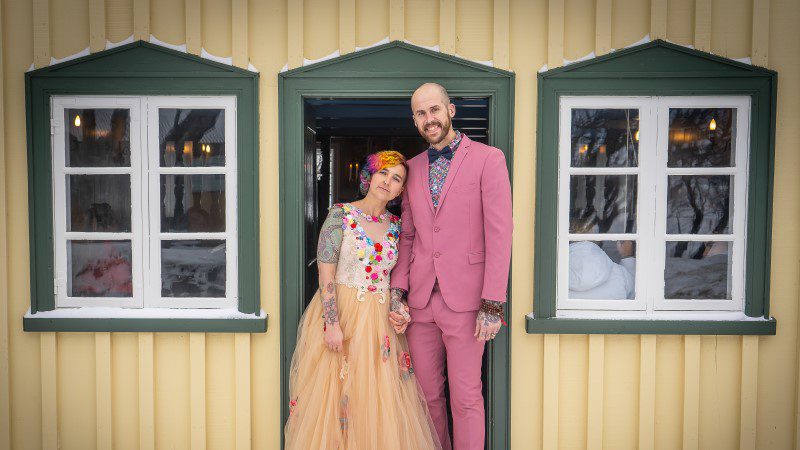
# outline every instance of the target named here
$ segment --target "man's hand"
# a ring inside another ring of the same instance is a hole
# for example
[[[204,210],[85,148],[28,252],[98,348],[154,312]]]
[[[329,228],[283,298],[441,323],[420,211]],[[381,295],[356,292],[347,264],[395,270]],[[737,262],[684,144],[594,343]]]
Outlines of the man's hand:
[[[402,289],[395,288],[391,290],[391,296],[389,320],[396,333],[403,334],[407,328],[411,320],[409,312],[409,308],[403,300],[405,293]]]
[[[494,339],[501,328],[502,322],[501,316],[480,310],[477,315],[475,332],[474,335],[478,341],[488,341]],[[501,309],[501,302],[494,302],[487,300],[482,300],[482,302],[486,302]]]

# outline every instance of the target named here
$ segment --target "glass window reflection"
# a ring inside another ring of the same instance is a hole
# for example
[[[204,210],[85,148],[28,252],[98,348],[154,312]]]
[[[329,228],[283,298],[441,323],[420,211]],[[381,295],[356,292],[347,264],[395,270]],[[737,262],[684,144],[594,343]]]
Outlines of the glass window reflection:
[[[587,241],[569,242],[569,298],[576,299],[589,299],[622,300],[635,298],[636,244],[631,240],[624,241],[601,241],[597,242]]]
[[[159,143],[160,167],[192,167],[225,166],[225,130],[224,109],[183,109],[161,108],[159,112]]]
[[[132,254],[131,241],[68,241],[68,295],[75,297],[131,297],[133,293],[132,282]]]
[[[130,111],[126,109],[65,109],[65,131],[67,135],[65,162],[67,167],[129,167],[131,154],[130,141]]]
[[[225,175],[212,174],[214,175],[161,175],[161,231],[166,232],[225,232]]]
[[[711,176],[697,176],[682,175],[668,177],[667,234],[726,234],[731,232],[730,222],[733,214],[732,189],[733,185],[732,177],[727,175]]]
[[[698,242],[677,241],[679,242],[667,242],[666,250],[665,279],[665,299],[731,299],[731,243],[722,241]]]
[[[67,175],[66,181],[69,198],[67,224],[67,231],[80,232],[131,232],[131,193],[130,176],[126,174],[116,175]]]
[[[571,117],[571,167],[638,167],[639,131],[639,109],[573,109]]]
[[[731,108],[671,108],[669,112],[669,136],[668,167],[733,167],[735,134],[736,110]]]
[[[570,180],[570,233],[636,233],[636,215],[637,177],[633,175],[571,175]]]
[[[226,243],[222,240],[171,240],[161,242],[161,272],[162,284],[161,295],[165,297],[224,297],[226,284]]]

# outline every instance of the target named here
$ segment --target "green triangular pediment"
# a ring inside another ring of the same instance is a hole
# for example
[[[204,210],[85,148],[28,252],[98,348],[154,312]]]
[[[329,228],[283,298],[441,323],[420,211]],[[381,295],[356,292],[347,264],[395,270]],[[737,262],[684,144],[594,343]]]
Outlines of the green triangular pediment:
[[[432,75],[446,73],[450,76],[491,76],[504,77],[513,76],[511,72],[495,68],[479,63],[399,41],[391,42],[284,72],[282,76],[286,78],[299,77],[334,77],[338,76],[375,77],[402,77],[412,74],[416,76]]]
[[[661,76],[672,74],[707,74],[713,76],[729,76],[757,74],[772,74],[773,72],[767,69],[670,43],[662,40],[656,40],[644,44],[617,51],[601,56],[544,72],[540,76],[547,78],[569,77],[575,75],[585,76],[611,74],[634,74],[645,77],[649,72]]]
[[[101,74],[107,76],[116,73],[134,77],[138,74],[156,75],[160,73],[169,74],[204,74],[256,76],[256,74],[240,68],[228,65],[143,41],[137,41],[128,44],[32,71],[31,76],[45,76],[50,77]]]

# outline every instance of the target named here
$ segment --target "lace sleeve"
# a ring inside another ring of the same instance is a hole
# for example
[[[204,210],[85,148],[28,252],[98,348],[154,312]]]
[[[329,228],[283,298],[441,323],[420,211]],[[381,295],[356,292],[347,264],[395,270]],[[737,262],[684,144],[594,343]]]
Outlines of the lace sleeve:
[[[321,228],[318,244],[317,253],[317,261],[323,263],[335,264],[338,262],[343,233],[343,225],[344,211],[342,207],[338,206],[334,206],[330,210],[328,215]]]

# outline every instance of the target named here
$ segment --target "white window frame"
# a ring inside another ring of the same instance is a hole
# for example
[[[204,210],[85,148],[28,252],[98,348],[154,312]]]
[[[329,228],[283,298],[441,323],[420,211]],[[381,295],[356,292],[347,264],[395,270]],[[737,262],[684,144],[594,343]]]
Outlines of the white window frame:
[[[691,318],[739,318],[744,309],[745,261],[750,114],[750,99],[746,96],[672,96],[668,97],[636,96],[565,96],[560,99],[559,119],[558,180],[558,261],[556,317],[637,319],[646,318],[680,319]],[[573,109],[639,109],[639,167],[621,168],[571,168],[571,114]],[[667,168],[669,119],[669,108],[736,108],[736,118],[733,168]],[[631,175],[637,175],[637,201],[636,234],[569,233],[570,175]],[[666,208],[668,175],[731,175],[733,179],[732,200],[734,206],[730,221],[732,233],[725,235],[666,235]],[[569,242],[586,241],[636,240],[635,298],[622,300],[582,299],[568,299]],[[731,241],[731,300],[682,300],[664,298],[665,245],[667,241]]]
[[[236,98],[231,96],[52,96],[51,104],[54,242],[55,308],[98,307],[131,308],[197,308],[236,309],[238,305],[237,217]],[[159,135],[158,108],[224,109],[225,119],[225,165],[221,167],[159,167]],[[64,116],[65,109],[90,109],[127,108],[130,112],[131,167],[66,168],[66,140]],[[225,231],[218,233],[160,233],[160,178],[161,174],[221,174],[225,176]],[[226,243],[226,296],[222,298],[161,297],[160,251],[162,239],[224,239]],[[131,233],[83,233],[66,231],[67,212],[69,199],[66,189],[66,176],[72,174],[129,174],[131,178]],[[67,242],[71,239],[102,240],[131,240],[133,297],[71,297],[67,295],[68,265]]]
[[[149,195],[150,235],[150,279],[159,281],[149,285],[149,294],[146,298],[145,307],[200,308],[236,308],[238,301],[237,263],[236,202],[236,124],[235,97],[199,97],[149,97],[147,106],[149,131],[148,136],[148,155],[150,160],[149,183],[151,187]],[[159,167],[159,109],[173,109],[225,109],[225,165],[221,167]],[[212,298],[162,297],[160,279],[161,241],[177,239],[224,239],[226,243],[226,298]],[[185,175],[221,174],[225,176],[225,231],[210,233],[162,233],[160,229],[160,175]]]

